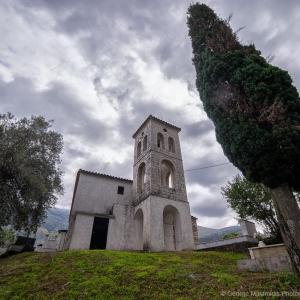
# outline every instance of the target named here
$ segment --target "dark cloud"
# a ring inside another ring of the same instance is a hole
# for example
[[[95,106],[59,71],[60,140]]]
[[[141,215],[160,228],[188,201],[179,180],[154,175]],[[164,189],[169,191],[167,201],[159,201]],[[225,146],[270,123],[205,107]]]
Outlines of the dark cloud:
[[[212,121],[208,119],[197,122],[185,125],[183,133],[182,132],[183,138],[196,139],[200,138],[214,131],[215,130],[214,125]]]
[[[225,200],[223,200],[221,196],[217,199],[210,196],[206,196],[204,197],[198,193],[192,192],[188,194],[189,198],[189,201],[192,201],[191,208],[194,214],[199,215],[197,216],[214,217],[223,217],[227,212],[227,204]]]
[[[186,170],[227,162],[220,145],[216,142],[213,123],[206,119],[200,99],[195,87],[195,71],[191,61],[192,51],[186,23],[186,12],[191,1],[183,0],[166,1],[116,0],[50,0],[13,0],[2,5],[1,37],[3,46],[0,51],[0,108],[2,112],[10,111],[18,118],[33,115],[42,115],[47,119],[55,119],[54,129],[62,133],[65,140],[63,167],[66,173],[65,182],[67,193],[60,203],[66,207],[71,199],[76,173],[79,168],[126,178],[132,178],[133,142],[132,135],[150,114],[182,128],[180,135],[184,166]],[[277,0],[256,1],[242,0],[205,0],[223,19],[233,13],[231,24],[234,30],[246,26],[238,35],[244,43],[254,42],[264,57],[271,53],[276,55],[273,64],[289,71],[298,87],[300,80],[300,53],[299,24],[300,2],[296,0],[285,1]],[[220,195],[220,188],[238,172],[232,164],[185,173],[193,215],[219,217],[225,222],[229,212]],[[154,76],[160,72],[159,77],[166,85],[173,81],[173,86],[182,85],[186,87],[182,106],[178,105],[178,95],[171,90],[167,96],[162,86],[156,87],[154,83],[150,92],[148,83],[157,80]],[[43,81],[42,87],[37,88],[39,80]],[[194,192],[196,186],[202,194]],[[86,89],[87,93],[80,93]]]
[[[55,120],[53,128],[64,135],[79,135],[87,143],[98,143],[101,141],[105,142],[109,135],[109,126],[98,119],[94,119],[90,114],[90,108],[77,98],[72,89],[60,81],[53,81],[49,83],[47,89],[40,91],[36,90],[32,81],[27,78],[20,76],[16,76],[13,81],[9,82],[0,81],[0,87],[1,101],[0,106],[2,110],[9,111],[19,118],[24,117],[29,117],[32,115],[43,115],[47,120]]]

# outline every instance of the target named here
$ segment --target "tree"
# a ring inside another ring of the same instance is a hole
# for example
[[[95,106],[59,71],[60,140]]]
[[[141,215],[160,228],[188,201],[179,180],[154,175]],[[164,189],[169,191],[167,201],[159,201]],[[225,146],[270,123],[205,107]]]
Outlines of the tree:
[[[46,121],[42,116],[36,117],[32,115],[30,119],[24,118],[19,120],[15,119],[10,113],[0,115],[0,205],[1,209],[0,218],[0,230],[9,224],[15,231],[35,232],[45,217],[45,211],[56,204],[57,199],[57,195],[62,195],[64,191],[62,180],[63,172],[59,169],[60,157],[63,147],[62,135],[50,129],[52,121]]]
[[[2,228],[0,232],[0,247],[4,247],[10,244],[13,244],[16,240],[15,232],[9,227],[5,227],[7,228]]]
[[[254,183],[249,181],[245,178],[239,175],[236,175],[231,182],[229,181],[226,186],[221,188],[221,193],[228,203],[229,207],[231,207],[238,215],[241,218],[255,221],[266,226],[271,235],[277,238],[281,238],[280,230],[276,216],[274,207],[273,203],[269,189],[260,183]]]
[[[187,22],[193,50],[193,63],[197,73],[196,85],[208,117],[214,122],[217,140],[221,145],[226,156],[243,174],[249,181],[262,183],[270,189],[280,229],[295,272],[300,276],[300,222],[300,212],[291,188],[300,191],[300,102],[298,92],[292,84],[292,80],[287,72],[269,64],[260,54],[253,44],[242,45],[237,38],[237,32],[233,32],[229,24],[231,16],[226,20],[219,18],[212,9],[203,4],[196,3],[189,7]]]

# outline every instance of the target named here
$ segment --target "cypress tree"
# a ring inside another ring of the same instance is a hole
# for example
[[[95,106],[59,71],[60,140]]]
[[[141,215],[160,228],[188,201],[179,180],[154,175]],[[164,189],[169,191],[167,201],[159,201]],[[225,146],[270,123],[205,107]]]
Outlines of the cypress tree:
[[[192,44],[193,52],[193,61],[196,71],[196,85],[208,117],[214,122],[217,140],[221,145],[226,156],[243,174],[249,181],[262,183],[270,189],[283,239],[292,261],[294,272],[300,276],[300,211],[291,189],[300,191],[300,103],[298,91],[292,84],[292,80],[288,72],[272,65],[263,58],[253,44],[243,45],[229,24],[231,16],[223,21],[208,5],[196,3],[189,7],[187,23]]]

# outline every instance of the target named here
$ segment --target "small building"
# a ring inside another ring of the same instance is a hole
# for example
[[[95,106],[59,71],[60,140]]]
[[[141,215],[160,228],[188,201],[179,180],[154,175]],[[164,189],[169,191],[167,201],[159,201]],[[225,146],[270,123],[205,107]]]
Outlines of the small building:
[[[64,243],[64,250],[89,249],[136,250],[163,251],[177,251],[194,249],[197,242],[197,233],[196,218],[191,218],[189,204],[187,198],[183,166],[179,138],[179,133],[181,129],[177,127],[150,115],[133,135],[135,141],[134,150],[133,180],[124,179],[108,175],[81,170],[77,172],[69,220],[69,226]]]

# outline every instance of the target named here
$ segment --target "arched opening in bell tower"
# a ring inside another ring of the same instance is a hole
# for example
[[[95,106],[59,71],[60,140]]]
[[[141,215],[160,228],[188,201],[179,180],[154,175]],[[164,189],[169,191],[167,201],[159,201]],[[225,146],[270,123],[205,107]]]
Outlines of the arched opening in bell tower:
[[[161,163],[161,169],[160,167],[161,173],[161,183],[163,186],[171,188],[174,187],[174,168],[172,163],[166,160],[163,160]]]
[[[137,176],[137,188],[138,192],[142,191],[145,187],[146,181],[146,172],[145,163],[143,163],[145,162],[141,163],[138,169]]]
[[[163,214],[164,236],[164,250],[167,251],[178,251],[182,250],[182,237],[181,222],[180,215],[178,211],[175,207],[171,205],[167,205],[164,209]]]

